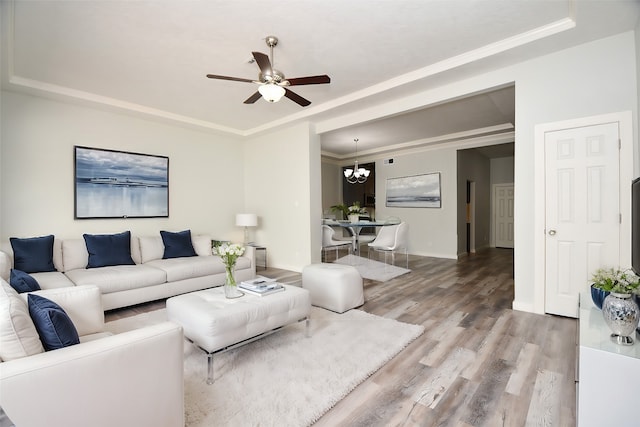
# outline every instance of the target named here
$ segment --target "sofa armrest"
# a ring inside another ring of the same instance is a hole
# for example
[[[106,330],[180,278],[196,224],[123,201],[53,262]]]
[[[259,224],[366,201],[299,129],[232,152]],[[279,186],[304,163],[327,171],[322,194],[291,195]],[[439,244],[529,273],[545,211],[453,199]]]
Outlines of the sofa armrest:
[[[160,324],[131,331],[101,339],[2,363],[0,363],[0,405],[17,426],[24,427],[51,425],[68,427],[103,426],[184,426],[183,343],[182,328],[170,322]]]
[[[104,313],[102,303],[102,298],[100,290],[97,286],[87,285],[80,286],[46,289],[33,292],[50,300],[61,306],[69,316],[77,330],[79,335],[82,336],[102,332],[104,331]],[[26,303],[28,294],[21,294]]]

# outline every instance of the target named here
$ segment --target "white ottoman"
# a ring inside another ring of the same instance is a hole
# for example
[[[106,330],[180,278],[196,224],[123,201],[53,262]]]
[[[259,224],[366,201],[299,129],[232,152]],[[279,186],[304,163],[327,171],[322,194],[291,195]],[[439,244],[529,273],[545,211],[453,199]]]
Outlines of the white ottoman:
[[[302,277],[302,286],[310,292],[312,305],[320,307],[336,312],[341,313],[364,304],[363,285],[363,280],[356,268],[351,266],[332,263],[322,263],[309,265],[303,268]]]
[[[309,291],[295,286],[284,285],[285,291],[265,296],[258,296],[247,294],[237,299],[226,299],[222,286],[172,297],[166,300],[167,318],[183,327],[184,336],[208,354],[208,363],[207,384],[213,384],[213,355],[249,342],[264,336],[288,324],[303,320],[307,321],[307,335],[308,335],[309,317],[311,308]]]

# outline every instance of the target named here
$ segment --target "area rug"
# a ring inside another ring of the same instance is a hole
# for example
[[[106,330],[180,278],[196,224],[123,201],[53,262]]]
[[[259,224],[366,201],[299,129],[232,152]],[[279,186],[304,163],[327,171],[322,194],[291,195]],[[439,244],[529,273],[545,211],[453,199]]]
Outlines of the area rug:
[[[350,254],[333,262],[348,265],[355,267],[363,278],[384,282],[407,273],[411,271],[411,270],[372,260]]]
[[[424,326],[412,325],[354,310],[339,314],[313,307],[311,317],[311,337],[305,337],[304,322],[290,325],[267,337],[214,357],[214,385],[206,385],[206,355],[185,340],[185,410],[187,426],[231,425],[236,426],[308,426],[316,421],[358,385],[385,364],[410,343],[424,332]],[[118,333],[166,320],[166,310],[164,309],[106,323],[106,329]]]

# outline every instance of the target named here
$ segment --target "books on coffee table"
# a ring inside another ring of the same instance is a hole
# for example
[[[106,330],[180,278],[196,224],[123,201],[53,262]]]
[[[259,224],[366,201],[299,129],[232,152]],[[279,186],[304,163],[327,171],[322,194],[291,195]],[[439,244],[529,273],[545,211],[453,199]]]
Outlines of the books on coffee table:
[[[255,278],[248,280],[243,281],[240,283],[250,286],[267,284],[268,283],[276,282],[276,279],[273,279],[258,275]]]
[[[255,280],[241,282],[238,286],[240,290],[247,293],[260,296],[264,296],[268,295],[285,290],[283,285],[274,281],[266,282],[253,279]]]

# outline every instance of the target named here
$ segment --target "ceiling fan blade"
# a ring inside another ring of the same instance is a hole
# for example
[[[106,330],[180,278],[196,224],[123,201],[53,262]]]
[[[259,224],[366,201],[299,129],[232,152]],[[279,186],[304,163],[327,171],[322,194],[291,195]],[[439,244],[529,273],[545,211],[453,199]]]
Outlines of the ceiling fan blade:
[[[310,101],[306,99],[286,88],[284,88],[285,90],[285,96],[291,100],[304,107],[310,105],[311,103]]]
[[[298,85],[326,84],[330,83],[330,77],[327,75],[316,75],[318,76],[313,76],[294,78],[288,78],[289,83],[291,86]]]
[[[224,76],[209,74],[207,74],[207,77],[213,79],[217,79],[234,81],[245,82],[253,83],[254,81],[250,79],[239,78],[235,77]]]
[[[260,52],[252,52],[252,54],[261,71],[263,75],[272,75],[272,66],[270,61],[268,55]]]
[[[255,103],[258,99],[260,99],[262,95],[261,96],[260,92],[257,91],[247,99],[243,102],[246,104],[251,104]]]

